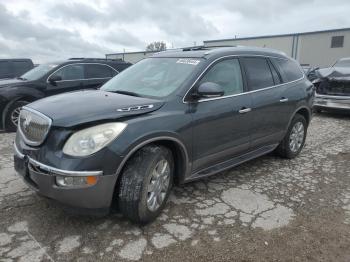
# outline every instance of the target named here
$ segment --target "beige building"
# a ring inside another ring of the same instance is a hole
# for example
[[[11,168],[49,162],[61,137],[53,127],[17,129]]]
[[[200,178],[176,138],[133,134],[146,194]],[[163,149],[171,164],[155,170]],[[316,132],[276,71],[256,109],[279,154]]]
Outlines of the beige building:
[[[153,51],[139,51],[135,52],[127,52],[110,54],[106,54],[106,58],[111,59],[121,59],[128,62],[133,63],[133,64],[157,52]]]
[[[239,45],[264,47],[273,48],[284,52],[297,60],[302,64],[314,66],[325,67],[332,65],[337,59],[345,57],[350,57],[350,28],[338,29],[301,33],[278,35],[241,38],[210,40],[204,41],[205,46]]]
[[[212,40],[203,41],[205,46],[213,46],[238,45],[264,47],[273,48],[284,52],[297,60],[302,64],[321,67],[326,67],[331,65],[340,58],[346,57],[350,57],[350,28],[338,29],[301,33],[277,35],[239,38]],[[133,63],[135,63],[155,53],[154,51],[140,51],[138,52],[127,52],[111,54],[107,54],[105,58],[116,59],[121,59]]]

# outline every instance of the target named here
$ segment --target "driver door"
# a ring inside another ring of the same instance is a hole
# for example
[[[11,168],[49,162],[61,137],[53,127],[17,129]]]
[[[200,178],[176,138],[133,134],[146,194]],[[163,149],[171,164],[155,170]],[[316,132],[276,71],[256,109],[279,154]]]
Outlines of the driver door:
[[[251,118],[250,109],[252,105],[251,94],[245,93],[245,89],[243,81],[239,59],[234,58],[220,60],[210,68],[196,86],[198,87],[201,83],[208,82],[212,82],[221,85],[224,90],[224,96],[215,98],[205,98],[191,104],[193,115],[193,172],[195,172],[225,161],[242,154],[247,153],[250,147],[251,123]]]
[[[84,87],[85,76],[84,71],[84,64],[71,64],[62,67],[55,72],[49,77],[47,85],[47,95],[53,95],[66,92],[75,91],[85,88]],[[58,81],[49,81],[54,78],[59,79]]]

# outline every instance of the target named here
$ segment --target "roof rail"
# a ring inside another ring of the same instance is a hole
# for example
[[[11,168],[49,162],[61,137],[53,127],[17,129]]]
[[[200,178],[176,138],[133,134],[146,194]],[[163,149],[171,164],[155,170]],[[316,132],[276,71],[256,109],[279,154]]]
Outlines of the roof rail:
[[[70,58],[67,60],[90,60],[105,61],[123,61],[122,59],[118,58],[113,59],[109,58],[87,58],[81,57],[83,58],[72,57],[74,58]]]
[[[202,45],[200,46],[195,46],[182,48],[182,51],[192,51],[205,50],[209,50],[215,48],[232,47],[238,47],[235,45],[222,45],[208,46]]]

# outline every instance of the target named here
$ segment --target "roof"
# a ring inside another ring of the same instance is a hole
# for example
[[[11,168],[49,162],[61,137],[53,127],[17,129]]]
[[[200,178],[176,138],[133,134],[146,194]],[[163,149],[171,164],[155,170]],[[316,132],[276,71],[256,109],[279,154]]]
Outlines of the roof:
[[[169,57],[190,58],[208,58],[213,56],[236,55],[256,55],[273,56],[283,58],[287,58],[286,54],[280,51],[273,49],[260,47],[238,46],[231,47],[215,47],[213,48],[209,47],[205,47],[194,49],[184,49],[167,51],[159,52],[150,57]]]
[[[218,40],[206,40],[202,42],[206,43],[209,43],[225,41],[249,40],[258,39],[269,38],[280,37],[284,37],[295,36],[312,34],[327,33],[333,32],[350,31],[350,28],[342,28],[338,29],[334,29],[317,31],[305,32],[297,33],[281,34],[273,35],[257,36],[238,38],[216,39]]]

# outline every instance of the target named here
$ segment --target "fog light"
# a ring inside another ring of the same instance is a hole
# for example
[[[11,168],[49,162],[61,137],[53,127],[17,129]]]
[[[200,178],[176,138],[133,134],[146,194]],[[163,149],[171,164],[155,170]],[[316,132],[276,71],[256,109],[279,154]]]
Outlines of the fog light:
[[[74,186],[91,186],[96,184],[98,179],[98,177],[96,176],[89,176],[85,177],[75,176],[56,176],[56,181],[57,185],[65,187]]]

